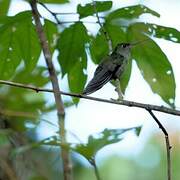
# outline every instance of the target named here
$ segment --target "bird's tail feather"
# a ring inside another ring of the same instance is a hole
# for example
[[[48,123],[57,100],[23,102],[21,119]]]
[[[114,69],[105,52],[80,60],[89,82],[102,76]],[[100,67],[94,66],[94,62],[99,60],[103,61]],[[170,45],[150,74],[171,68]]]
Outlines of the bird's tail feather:
[[[87,86],[83,92],[84,95],[87,95],[92,93],[98,90],[106,84],[112,77],[112,72],[111,74],[108,70],[107,72],[103,73],[99,76],[94,76],[94,78],[89,82]]]

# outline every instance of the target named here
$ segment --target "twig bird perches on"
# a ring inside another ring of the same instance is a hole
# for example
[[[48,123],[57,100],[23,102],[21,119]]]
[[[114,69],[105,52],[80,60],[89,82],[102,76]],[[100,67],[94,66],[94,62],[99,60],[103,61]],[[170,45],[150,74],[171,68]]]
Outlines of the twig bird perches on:
[[[105,84],[111,80],[119,80],[123,72],[124,72],[130,56],[130,51],[132,47],[148,40],[150,39],[146,39],[133,43],[122,43],[118,44],[112,53],[112,54],[106,57],[102,60],[98,66],[95,71],[94,76],[90,82],[88,84],[85,89],[84,88],[83,94],[86,95],[90,94],[98,90],[104,86]],[[122,99],[122,95],[121,92],[119,92],[118,91],[119,99]],[[117,87],[117,90],[121,91],[120,90],[120,87]]]

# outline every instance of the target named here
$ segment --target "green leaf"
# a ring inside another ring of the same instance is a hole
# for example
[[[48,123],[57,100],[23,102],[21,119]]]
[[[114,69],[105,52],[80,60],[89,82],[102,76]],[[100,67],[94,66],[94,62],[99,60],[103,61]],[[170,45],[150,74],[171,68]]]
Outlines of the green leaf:
[[[86,82],[87,77],[84,72],[84,71],[87,67],[87,57],[85,49],[86,43],[88,43],[89,39],[86,28],[85,27],[82,23],[78,22],[65,29],[61,34],[61,35],[58,41],[58,49],[60,52],[58,58],[61,67],[62,73],[62,75],[68,74],[68,81],[71,93],[72,92],[81,93],[83,89]],[[80,99],[74,98],[73,101],[77,104],[79,100]]]
[[[82,61],[85,61],[83,60],[81,61],[76,63],[72,68],[70,72],[69,74],[68,72],[68,81],[71,92],[78,93],[82,93],[83,90],[87,79],[87,75],[86,74],[85,75],[83,70],[84,70],[83,66]],[[79,98],[73,98],[73,101],[76,105],[79,101]],[[86,59],[86,54],[85,57]]]
[[[172,107],[174,107],[175,91],[176,86],[175,81],[174,74],[171,65],[166,56],[160,48],[153,40],[150,39],[144,43],[140,45],[135,46],[132,50],[132,58],[135,59],[140,70],[142,75],[147,82],[150,86],[153,92],[156,93],[161,96],[162,99]],[[135,27],[131,26],[130,26],[128,30],[128,34],[130,39],[132,42],[136,40],[147,39],[147,36],[144,35],[139,32]]]
[[[68,3],[70,1],[68,0],[39,0],[39,2],[43,3],[47,3],[58,4]]]
[[[116,19],[129,19],[138,18],[140,15],[148,13],[157,17],[161,17],[160,16],[158,13],[143,5],[136,5],[134,6],[130,6],[118,9],[112,12],[107,16],[106,20],[109,21]]]
[[[80,17],[81,18],[82,18],[92,15],[96,13],[95,10],[94,4],[93,3],[89,3],[87,4],[84,6],[83,6],[80,4],[78,4],[77,9],[77,13],[79,13]],[[96,3],[96,8],[97,12],[101,12],[106,11],[111,9],[112,5],[112,1],[95,1]]]
[[[165,39],[176,43],[180,43],[180,31],[177,30],[173,28],[169,27],[161,26],[156,24],[144,23],[134,23],[133,26],[137,31],[140,31],[153,36],[159,38]]]
[[[92,38],[90,46],[90,50],[92,59],[95,64],[97,64],[105,57],[109,54],[108,52],[109,50],[107,41],[103,32],[102,33],[102,29],[101,28],[95,38],[93,36]],[[112,41],[113,48],[115,48],[118,43],[125,42],[126,40],[126,35],[123,30],[122,30],[120,26],[118,26],[110,24],[105,24],[104,27],[109,36]]]
[[[0,35],[1,33],[0,40],[0,75],[2,79],[9,79],[14,73],[17,67],[20,63],[22,59],[24,60],[26,67],[27,70],[29,71],[33,70],[36,65],[40,55],[40,47],[37,35],[35,29],[35,28],[32,22],[32,16],[31,12],[28,11],[17,14],[16,16],[10,17],[1,17],[0,20]]]
[[[11,155],[14,156],[24,153],[35,148],[37,148],[41,146],[42,145],[52,145],[59,146],[60,144],[59,138],[55,135],[54,135],[52,136],[51,136],[40,141],[37,141],[36,143],[36,141],[23,146],[18,147],[13,150]]]
[[[0,148],[1,148],[6,145],[9,145],[10,141],[9,143],[8,135],[4,133],[2,132],[4,131],[0,131]]]
[[[10,3],[10,0],[1,0],[0,3],[0,16],[6,15],[8,11]]]
[[[93,160],[97,152],[105,146],[108,145],[115,143],[116,143],[122,140],[123,138],[122,134],[126,132],[127,131],[135,129],[136,131],[136,128],[130,128],[126,129],[106,129],[103,131],[99,133],[95,136],[90,135],[86,144],[79,144],[72,148],[73,151],[77,152],[83,156],[89,161],[91,162],[92,158]],[[137,128],[139,128],[138,126]]]
[[[129,59],[127,66],[125,70],[121,76],[120,79],[120,84],[122,93],[124,94],[130,79],[131,72],[132,68],[132,61],[133,60]]]
[[[8,121],[8,122],[11,128],[20,131],[28,130],[26,129],[30,127],[26,125],[28,119],[28,123],[32,125],[39,123],[39,119],[40,115],[44,112],[51,111],[51,109],[48,111],[49,105],[46,104],[46,100],[44,99],[44,95],[41,93],[36,93],[32,91],[28,91],[27,89],[22,89],[9,86],[4,86],[3,84],[0,88],[0,95],[1,103],[4,104],[2,108],[6,110],[6,118],[11,120]],[[46,68],[42,67],[36,67],[33,71],[29,73],[24,69],[19,70],[14,76],[12,79],[12,81],[41,87],[45,85],[50,81],[48,77],[46,75],[48,72]]]
[[[90,50],[92,60],[95,64],[99,64],[99,63],[104,57],[108,55],[108,44],[104,35],[101,31],[97,34],[97,36],[95,37],[91,37]]]
[[[61,67],[63,77],[66,73],[70,73],[72,69],[76,64],[76,63],[81,62],[83,68],[86,68],[87,64],[87,59],[85,51],[85,46],[88,41],[89,41],[89,37],[87,33],[87,31],[84,25],[80,22],[78,22],[65,29],[61,34],[61,35],[58,41],[58,47],[59,53],[58,60]]]
[[[49,20],[45,19],[45,23],[43,27],[44,27],[44,29],[46,36],[48,40],[49,47],[52,54],[53,54],[54,51],[56,47],[58,38],[58,32],[57,25],[53,22]]]

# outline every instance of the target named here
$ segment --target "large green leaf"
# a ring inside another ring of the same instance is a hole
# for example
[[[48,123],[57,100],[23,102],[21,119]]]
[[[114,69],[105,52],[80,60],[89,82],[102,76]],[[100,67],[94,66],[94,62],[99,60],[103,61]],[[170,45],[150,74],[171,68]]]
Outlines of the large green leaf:
[[[176,43],[180,43],[180,31],[177,30],[173,28],[169,27],[162,26],[155,24],[145,23],[139,22],[141,23],[134,23],[133,26],[137,31],[140,31],[153,36],[159,38],[165,39]]]
[[[138,135],[141,127],[136,127],[138,128],[119,129],[106,129],[99,133],[95,136],[90,135],[88,138],[88,142],[85,144],[78,144],[74,147],[72,147],[72,150],[76,152],[77,152],[83,156],[90,162],[91,162],[92,158],[93,160],[97,152],[107,145],[109,145],[115,143],[116,143],[122,140],[123,138],[122,134],[126,132],[127,131],[135,129],[135,131]]]
[[[18,65],[20,64],[21,60],[24,60],[24,62],[28,71],[31,71],[36,65],[40,55],[40,47],[37,35],[36,34],[35,28],[32,22],[32,17],[31,12],[26,11],[28,12],[24,12],[20,13],[13,17],[1,17],[0,20],[0,71],[0,75],[2,79],[9,79],[14,73]]]
[[[10,0],[1,0],[0,3],[0,16],[8,14],[7,13],[9,8],[10,2]]]
[[[174,74],[171,65],[166,56],[160,48],[154,41],[149,38],[149,41],[147,41],[140,45],[140,44],[136,46],[132,49],[132,56],[136,61],[139,68],[145,80],[147,81],[151,88],[154,93],[156,93],[161,96],[162,99],[172,107],[174,107],[175,91],[175,87],[176,89]],[[129,27],[128,32],[129,37],[131,41],[139,40],[143,39],[147,39],[147,36],[144,35],[139,32],[133,25]]]
[[[160,16],[158,13],[143,5],[136,5],[134,6],[129,6],[122,8],[116,10],[112,12],[107,16],[106,20],[109,21],[116,19],[129,19],[138,18],[140,15],[148,13],[153,15],[157,17],[161,17]]]
[[[69,74],[68,72],[68,79],[69,87],[71,91],[71,92],[78,93],[82,93],[83,90],[87,79],[87,75],[84,72],[85,68],[84,70],[82,62],[79,62],[75,64],[72,68],[70,72]],[[79,98],[73,98],[73,102],[77,104],[79,102]],[[81,58],[86,58],[86,56],[85,54],[84,57]],[[82,61],[84,61],[83,59]]]
[[[92,59],[95,64],[98,64],[103,58],[109,54],[108,49],[108,44],[104,34],[102,31],[102,29],[101,28],[95,38],[93,36],[92,38],[90,46],[90,50]],[[111,41],[112,39],[112,43],[113,49],[119,43],[127,41],[126,40],[126,35],[123,30],[122,30],[120,26],[118,26],[110,24],[105,24],[104,27],[106,31],[110,37]]]
[[[53,53],[57,44],[58,36],[58,32],[57,25],[53,22],[49,20],[45,19],[45,22],[43,28],[44,26],[44,30],[46,34],[46,38],[47,36],[49,46],[51,53]]]
[[[88,43],[89,39],[86,28],[85,27],[82,23],[78,22],[65,29],[61,34],[58,42],[58,46],[59,54],[58,59],[61,67],[62,75],[64,75],[67,73],[68,77],[69,87],[72,92],[81,93],[84,87],[87,78],[83,70],[87,68],[87,57],[85,49],[86,43]],[[76,99],[74,99],[74,102],[76,103],[79,101]]]
[[[61,34],[58,42],[58,46],[59,54],[58,58],[61,68],[63,75],[67,74],[65,73],[70,73],[71,69],[77,64],[75,63],[81,62],[83,66],[81,67],[86,68],[87,64],[87,58],[85,55],[85,45],[89,40],[89,39],[86,28],[85,27],[81,22],[78,22],[65,29]]]
[[[49,3],[56,4],[60,4],[69,2],[69,0],[39,0],[39,2],[44,3]]]
[[[97,12],[100,12],[106,11],[111,9],[112,5],[112,1],[96,1],[95,4],[96,4],[96,8],[95,8],[93,3],[89,3],[84,6],[83,7],[80,3],[77,7],[77,13],[79,13],[80,17],[81,18],[82,18],[95,14],[96,12],[95,10],[97,10]]]

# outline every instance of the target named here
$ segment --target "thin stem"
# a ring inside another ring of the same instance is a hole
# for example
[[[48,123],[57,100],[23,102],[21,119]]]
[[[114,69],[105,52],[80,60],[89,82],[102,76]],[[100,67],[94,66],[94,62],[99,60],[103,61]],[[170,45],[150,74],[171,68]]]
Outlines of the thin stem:
[[[8,163],[8,162],[1,157],[0,162],[0,166],[4,172],[7,176],[9,180],[17,180],[16,174],[15,173],[13,169]]]
[[[167,179],[170,180],[171,180],[171,153],[170,155],[171,151],[170,151],[172,147],[171,147],[168,134],[166,130],[161,123],[157,118],[152,111],[153,110],[147,109],[146,109],[150,114],[155,121],[158,125],[160,129],[161,129],[165,136],[166,145],[167,157]]]
[[[63,144],[66,144],[65,122],[65,114],[64,107],[61,96],[60,89],[57,76],[56,73],[55,68],[52,62],[52,56],[49,47],[48,43],[47,38],[43,29],[43,27],[40,20],[39,13],[37,7],[37,0],[31,0],[30,3],[32,10],[33,17],[35,21],[35,24],[37,32],[40,42],[48,69],[49,73],[49,76],[52,84],[53,90],[57,111],[58,120],[59,126],[59,133],[61,140]],[[61,155],[63,163],[64,180],[71,180],[72,178],[72,168],[69,156],[69,152],[65,149],[62,146],[61,151]]]
[[[49,9],[46,5],[41,2],[38,2],[41,6],[45,8],[54,18],[56,20],[57,24],[61,24],[61,23],[57,16],[57,13],[55,13]]]
[[[60,15],[79,15],[76,13],[56,13],[50,10],[46,5],[41,2],[38,3],[43,7],[53,16],[57,23],[57,24],[61,25],[59,24],[66,24],[78,22],[86,23],[91,24],[95,24],[100,22],[101,24],[100,19],[98,22],[88,21],[75,20],[71,21],[72,20],[66,21],[60,21],[57,16]],[[104,17],[100,17],[98,18],[102,18]]]
[[[173,109],[162,106],[153,105],[149,104],[147,104],[131,101],[124,100],[120,101],[111,100],[99,98],[74,93],[70,93],[61,91],[59,93],[62,95],[64,95],[73,97],[86,99],[100,102],[114,104],[118,105],[122,105],[130,107],[135,107],[144,109],[153,110],[169,114],[180,116],[180,111],[178,110]],[[36,87],[31,85],[27,85],[19,83],[17,83],[9,81],[0,80],[0,84],[3,84],[15,87],[27,89],[32,90],[38,93],[39,92],[47,92],[52,93],[54,92],[53,89],[43,88]]]
[[[97,22],[101,28],[102,31],[105,37],[108,44],[109,50],[109,55],[112,51],[112,42],[110,37],[109,36],[109,35],[104,27],[100,21],[100,16],[99,18],[98,12],[96,6],[96,1],[92,0],[94,8],[95,14],[97,18]]]
[[[90,163],[93,167],[95,175],[97,180],[101,180],[99,170],[98,172],[98,168],[96,164],[95,158],[93,158],[89,161]]]

